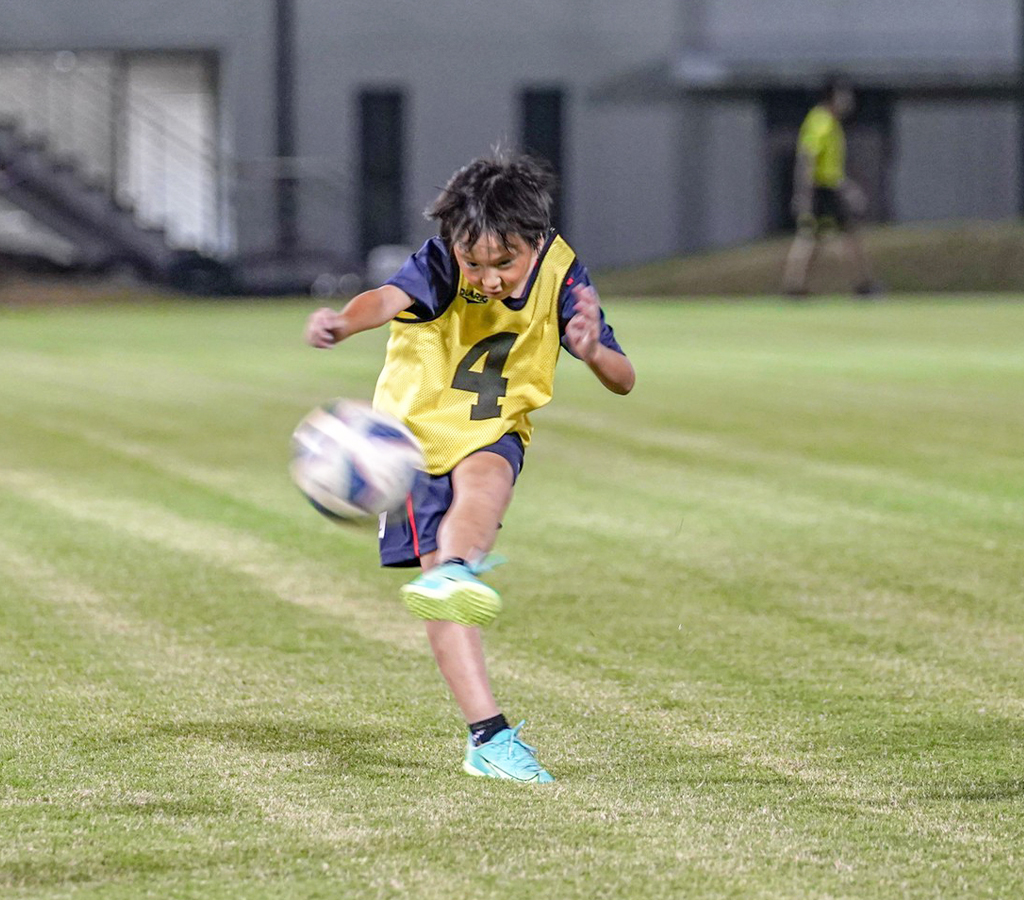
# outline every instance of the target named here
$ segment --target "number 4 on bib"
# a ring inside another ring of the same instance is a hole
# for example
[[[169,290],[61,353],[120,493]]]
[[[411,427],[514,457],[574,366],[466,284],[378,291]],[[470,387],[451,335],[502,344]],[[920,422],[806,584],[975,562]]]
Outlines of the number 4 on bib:
[[[508,381],[502,373],[509,354],[518,336],[512,332],[501,332],[489,336],[471,347],[457,367],[452,383],[453,388],[477,394],[479,400],[471,407],[470,419],[475,420],[498,418],[501,414],[501,408],[498,401],[506,394]]]

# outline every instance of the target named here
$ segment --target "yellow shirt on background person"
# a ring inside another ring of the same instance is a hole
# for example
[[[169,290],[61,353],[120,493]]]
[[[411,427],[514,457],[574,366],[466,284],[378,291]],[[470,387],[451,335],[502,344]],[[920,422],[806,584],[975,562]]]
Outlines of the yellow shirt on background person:
[[[827,107],[819,105],[811,109],[801,126],[798,139],[798,151],[806,154],[812,158],[814,164],[813,173],[813,182],[815,187],[837,189],[845,179],[846,140],[841,123]]]

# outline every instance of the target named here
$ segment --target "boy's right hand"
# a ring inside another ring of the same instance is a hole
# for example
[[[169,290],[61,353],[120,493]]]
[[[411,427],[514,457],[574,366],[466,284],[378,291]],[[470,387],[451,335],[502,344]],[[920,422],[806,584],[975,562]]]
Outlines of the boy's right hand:
[[[851,214],[857,218],[863,217],[867,210],[867,198],[863,190],[854,181],[846,180],[841,187],[841,192],[842,198]]]
[[[330,308],[320,308],[310,315],[307,321],[305,332],[305,339],[307,343],[316,348],[325,349],[332,347],[338,342],[334,332],[338,313]]]

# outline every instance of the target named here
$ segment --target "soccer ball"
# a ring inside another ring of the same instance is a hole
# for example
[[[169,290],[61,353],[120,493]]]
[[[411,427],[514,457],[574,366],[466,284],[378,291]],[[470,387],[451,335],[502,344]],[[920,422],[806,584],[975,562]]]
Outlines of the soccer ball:
[[[359,401],[335,399],[313,410],[303,418],[293,433],[290,475],[299,489],[319,512],[336,522],[397,510],[405,502],[417,473],[424,465],[423,449],[408,428],[395,418]]]

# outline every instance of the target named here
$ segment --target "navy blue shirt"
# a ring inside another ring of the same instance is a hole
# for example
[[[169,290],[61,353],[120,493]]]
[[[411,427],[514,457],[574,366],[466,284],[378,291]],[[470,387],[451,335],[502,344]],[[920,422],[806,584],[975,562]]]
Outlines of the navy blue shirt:
[[[424,243],[422,247],[405,262],[402,267],[386,284],[395,286],[412,298],[413,303],[405,313],[420,321],[430,321],[439,317],[446,311],[456,296],[460,274],[456,260],[440,237],[435,236]],[[577,284],[592,285],[586,267],[575,258],[570,268],[559,296],[559,324],[562,346],[571,354],[575,356],[565,337],[565,326],[574,313],[574,301],[571,291]],[[619,353],[623,352],[601,310],[599,339],[601,344]],[[525,304],[539,268],[535,265],[521,297],[500,301],[513,310],[521,309]]]

